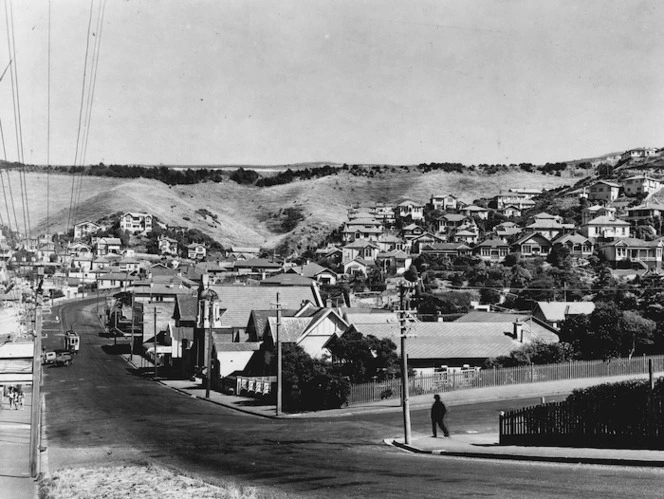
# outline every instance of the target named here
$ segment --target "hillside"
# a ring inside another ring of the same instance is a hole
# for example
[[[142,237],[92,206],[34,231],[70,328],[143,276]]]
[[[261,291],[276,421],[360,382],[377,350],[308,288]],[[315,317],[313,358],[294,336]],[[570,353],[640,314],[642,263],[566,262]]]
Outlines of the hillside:
[[[429,173],[412,172],[405,168],[399,168],[372,178],[353,176],[347,172],[327,177],[264,188],[240,185],[232,182],[169,186],[158,181],[142,179],[122,179],[84,176],[76,220],[97,220],[104,216],[123,211],[149,212],[167,224],[200,229],[224,245],[258,246],[270,249],[285,241],[295,243],[317,242],[342,224],[351,205],[381,202],[397,203],[406,198],[425,204],[433,193],[450,193],[467,202],[482,197],[492,196],[511,187],[534,187],[547,189],[575,183],[575,178],[544,175],[517,170],[491,175],[482,175],[472,172],[463,174],[439,172]],[[49,190],[50,227],[47,227],[47,175],[43,173],[27,173],[30,224],[34,233],[62,231],[66,228],[71,196],[72,176],[61,174],[48,175]],[[281,223],[284,217],[283,209],[294,208],[304,217],[292,231],[284,232]],[[15,195],[15,205],[20,225],[23,226],[21,204],[17,189],[20,184],[17,173],[10,173]],[[6,209],[1,212],[6,219]]]

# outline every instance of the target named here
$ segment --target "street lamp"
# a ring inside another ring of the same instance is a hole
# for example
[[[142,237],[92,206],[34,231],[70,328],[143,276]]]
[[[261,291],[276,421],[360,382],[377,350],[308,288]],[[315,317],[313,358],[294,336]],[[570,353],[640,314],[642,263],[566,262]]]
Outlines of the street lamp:
[[[205,288],[199,297],[208,303],[209,324],[208,331],[207,365],[206,396],[204,397],[209,398],[210,394],[212,373],[212,331],[214,315],[213,310],[213,303],[217,301],[218,297],[217,293],[209,288]]]

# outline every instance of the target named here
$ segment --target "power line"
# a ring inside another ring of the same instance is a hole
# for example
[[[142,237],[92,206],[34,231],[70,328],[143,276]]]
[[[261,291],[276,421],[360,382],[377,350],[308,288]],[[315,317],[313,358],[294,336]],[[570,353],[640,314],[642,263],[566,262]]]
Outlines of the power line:
[[[49,0],[48,13],[48,36],[47,51],[48,55],[47,60],[47,145],[46,143],[47,155],[46,190],[47,191],[46,200],[46,227],[47,233],[50,228],[50,153],[51,131],[51,37],[52,15],[52,2]]]

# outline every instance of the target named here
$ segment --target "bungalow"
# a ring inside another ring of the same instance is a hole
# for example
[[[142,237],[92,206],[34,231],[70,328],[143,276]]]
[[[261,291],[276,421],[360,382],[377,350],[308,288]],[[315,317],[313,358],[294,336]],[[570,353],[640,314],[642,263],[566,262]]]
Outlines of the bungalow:
[[[383,225],[392,225],[395,220],[395,213],[394,208],[390,205],[379,203],[377,203],[371,210],[373,214],[376,219],[381,221]]]
[[[118,263],[118,268],[120,272],[127,272],[132,273],[140,271],[141,262],[133,258],[129,257],[126,257],[121,259]]]
[[[403,274],[412,264],[412,257],[399,250],[394,251],[377,253],[376,262],[377,266],[384,272],[399,275]]]
[[[206,248],[203,244],[197,243],[192,243],[187,246],[187,257],[192,260],[203,260],[206,256]]]
[[[600,216],[581,226],[578,232],[591,239],[624,238],[630,238],[630,223],[623,220],[610,218],[607,216]]]
[[[616,183],[604,180],[600,180],[591,186],[589,192],[588,199],[592,201],[597,200],[608,202],[613,201],[618,198],[621,185]]]
[[[138,280],[137,277],[125,272],[102,272],[97,274],[97,289],[112,289],[117,288],[126,289],[132,286],[134,282]]]
[[[420,220],[424,218],[423,210],[423,206],[410,200],[406,200],[397,205],[397,216],[402,219],[408,217],[412,220]]]
[[[421,254],[435,256],[445,256],[451,258],[453,258],[470,255],[471,249],[467,244],[456,242],[451,242],[449,243],[436,243],[425,245],[421,248]]]
[[[338,280],[338,274],[335,272],[314,262],[308,262],[307,264],[297,267],[293,267],[290,271],[301,275],[307,278],[315,280],[321,284],[334,285]]]
[[[551,242],[546,237],[539,233],[529,233],[516,240],[510,247],[513,252],[519,252],[522,256],[527,257],[544,256],[548,254],[552,246]]]
[[[379,238],[377,242],[377,246],[381,252],[386,252],[398,250],[404,250],[404,241],[400,238],[393,234],[382,234]]]
[[[503,239],[507,240],[515,236],[516,236],[522,232],[522,228],[518,226],[512,222],[504,222],[494,227],[494,231],[497,236]]]
[[[178,241],[174,239],[164,236],[160,236],[158,240],[158,250],[161,255],[178,255]]]
[[[661,240],[653,241],[646,241],[634,238],[622,238],[601,246],[598,251],[613,268],[627,265],[636,268],[640,267],[646,269],[661,269],[662,255],[662,248],[664,244]]]
[[[594,243],[586,237],[577,233],[566,234],[552,241],[552,245],[560,244],[569,250],[571,256],[579,258],[589,258],[594,252]]]
[[[369,260],[363,259],[357,256],[356,258],[343,264],[344,274],[349,276],[354,275],[362,275],[366,277],[371,269],[376,268],[376,264],[375,259]]]
[[[428,232],[425,232],[409,240],[410,252],[412,254],[417,254],[421,252],[421,248],[426,245],[445,242],[444,239]]]
[[[497,210],[502,215],[507,218],[514,218],[521,217],[522,213],[522,209],[515,205],[507,205]]]
[[[103,228],[101,226],[93,222],[88,221],[84,221],[78,223],[74,225],[74,239],[79,240],[95,234]]]
[[[451,195],[432,195],[430,199],[430,205],[432,209],[445,211],[452,210],[456,210],[458,207],[458,200],[455,196]]]
[[[621,156],[621,160],[636,158],[648,157],[657,154],[657,148],[643,148],[637,148],[625,151]]]
[[[460,209],[459,212],[469,217],[476,217],[482,220],[488,219],[489,210],[485,208],[473,205],[469,205]]]
[[[590,315],[595,309],[595,304],[592,302],[538,302],[532,316],[541,321],[546,323],[555,328],[559,327],[559,323],[571,316],[576,315]]]
[[[467,244],[472,245],[476,244],[479,238],[479,231],[476,226],[472,225],[465,225],[454,231],[452,238],[454,241]]]
[[[659,181],[646,175],[638,175],[625,179],[623,186],[625,195],[630,196],[635,196],[641,194],[651,194],[661,189],[662,185]]]
[[[127,212],[120,217],[120,229],[123,231],[127,231],[131,233],[150,232],[152,228],[153,219],[151,215],[146,213],[135,213]]]
[[[437,223],[438,221],[437,233],[447,233],[455,229],[468,222],[469,218],[465,215],[460,214],[448,213],[436,219]]]
[[[657,217],[661,218],[662,214],[664,211],[664,206],[646,203],[641,205],[630,208],[627,208],[627,214],[626,219],[632,221],[644,220],[649,219],[653,219]]]
[[[483,260],[493,262],[499,262],[503,261],[509,252],[509,244],[502,239],[497,237],[492,237],[481,242],[473,249],[473,253]]]
[[[406,240],[412,239],[420,236],[425,233],[425,229],[418,225],[413,223],[412,223],[402,228],[401,235]]]
[[[574,229],[574,224],[566,224],[562,223],[557,219],[538,218],[532,223],[526,226],[526,230],[529,232],[538,233],[550,240],[554,239]]]

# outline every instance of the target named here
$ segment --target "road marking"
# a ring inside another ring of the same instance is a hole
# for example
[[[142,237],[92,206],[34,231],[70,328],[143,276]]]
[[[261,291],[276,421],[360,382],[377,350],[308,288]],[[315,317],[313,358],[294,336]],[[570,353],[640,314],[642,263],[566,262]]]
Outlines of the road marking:
[[[0,423],[0,428],[22,429],[29,430],[30,428],[30,423],[11,423],[7,422],[9,423]]]

